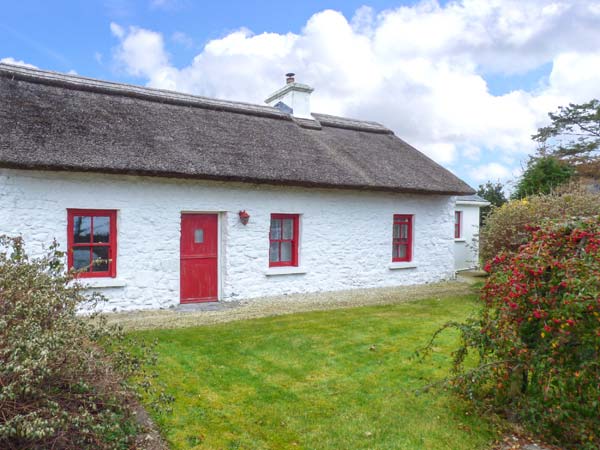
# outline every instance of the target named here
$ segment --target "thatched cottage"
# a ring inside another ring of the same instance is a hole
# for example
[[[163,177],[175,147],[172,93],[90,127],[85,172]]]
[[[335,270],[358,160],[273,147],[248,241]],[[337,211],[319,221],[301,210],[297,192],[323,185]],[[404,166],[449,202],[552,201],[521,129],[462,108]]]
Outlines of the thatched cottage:
[[[311,113],[309,100],[312,89],[289,76],[286,85],[270,97],[264,106],[201,97],[0,64],[0,234],[22,235],[33,253],[56,239],[67,252],[69,267],[80,271],[80,280],[109,297],[111,309],[163,308],[187,302],[224,301],[290,293],[404,285],[437,281],[454,276],[454,196],[473,194],[472,188],[377,123]]]

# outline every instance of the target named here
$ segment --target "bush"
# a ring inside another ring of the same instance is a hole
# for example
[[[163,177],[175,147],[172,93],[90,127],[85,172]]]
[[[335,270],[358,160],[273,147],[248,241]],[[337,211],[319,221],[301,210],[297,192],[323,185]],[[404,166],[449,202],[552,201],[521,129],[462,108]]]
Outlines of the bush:
[[[499,411],[516,413],[517,419],[545,438],[570,448],[595,449],[600,447],[600,297],[600,217],[567,223],[552,223],[530,231],[532,239],[515,254],[502,253],[485,266],[490,275],[482,291],[483,309],[480,317],[463,324],[447,324],[446,327],[457,327],[461,331],[462,345],[454,355],[454,369],[457,375],[453,382],[460,392],[472,399],[481,407],[494,407]],[[479,357],[474,369],[466,369],[474,363],[468,356],[474,353]]]
[[[600,195],[580,189],[572,189],[566,192],[532,196],[521,200],[514,200],[504,204],[499,208],[493,208],[492,212],[486,219],[485,225],[480,229],[480,253],[483,261],[488,261],[500,252],[506,250],[515,252],[527,241],[530,235],[526,229],[526,225],[536,225],[547,219],[566,219],[574,217],[592,217],[600,213]]]
[[[133,388],[143,385],[150,388],[150,375],[143,369],[151,356],[147,347],[134,357],[125,351],[125,337],[117,328],[108,328],[100,317],[79,317],[76,312],[84,305],[93,306],[102,299],[98,295],[86,296],[70,274],[65,273],[62,261],[64,256],[54,244],[46,255],[37,259],[31,259],[25,254],[22,239],[0,236],[0,449],[38,449],[42,448],[73,449],[95,448],[102,449],[131,448],[139,430],[131,406],[135,399]],[[132,377],[136,382],[127,382]]]

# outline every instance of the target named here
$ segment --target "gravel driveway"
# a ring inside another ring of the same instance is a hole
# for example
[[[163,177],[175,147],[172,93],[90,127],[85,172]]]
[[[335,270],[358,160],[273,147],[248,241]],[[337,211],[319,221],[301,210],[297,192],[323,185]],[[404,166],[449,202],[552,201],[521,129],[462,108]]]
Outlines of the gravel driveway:
[[[175,328],[206,325],[232,321],[302,312],[337,309],[361,306],[393,304],[429,298],[436,298],[467,295],[473,293],[470,283],[453,281],[431,284],[388,288],[366,289],[306,294],[296,294],[239,301],[227,301],[190,305],[181,305],[170,309],[107,314],[109,323],[118,323],[128,330],[136,330],[156,328]]]

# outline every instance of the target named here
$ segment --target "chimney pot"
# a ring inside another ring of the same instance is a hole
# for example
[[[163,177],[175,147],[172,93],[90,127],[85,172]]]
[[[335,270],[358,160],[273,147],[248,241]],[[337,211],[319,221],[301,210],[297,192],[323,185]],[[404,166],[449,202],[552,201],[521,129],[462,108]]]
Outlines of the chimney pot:
[[[287,73],[286,76],[286,82],[287,84],[294,83],[295,81],[295,74],[293,73]]]

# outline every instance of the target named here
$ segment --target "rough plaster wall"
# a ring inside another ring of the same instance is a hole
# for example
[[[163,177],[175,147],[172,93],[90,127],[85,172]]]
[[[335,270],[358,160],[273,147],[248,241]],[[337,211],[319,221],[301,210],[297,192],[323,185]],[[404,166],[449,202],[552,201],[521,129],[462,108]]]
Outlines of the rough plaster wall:
[[[471,205],[462,205],[458,204],[455,211],[463,211],[463,216],[462,235],[460,240],[455,240],[455,269],[458,270],[470,269],[478,266],[478,248],[479,226],[479,206]]]
[[[37,253],[54,238],[66,248],[66,208],[118,209],[118,255],[117,280],[108,280],[124,286],[97,289],[110,299],[109,309],[134,309],[167,307],[179,304],[179,245],[180,217],[182,212],[221,212],[221,248],[220,261],[221,299],[225,301],[281,294],[427,283],[453,277],[453,221],[454,199],[448,196],[430,196],[350,191],[273,187],[227,183],[186,181],[142,177],[73,173],[56,173],[0,169],[0,234],[23,235],[30,251]],[[268,240],[270,213],[301,213],[300,264],[306,274],[266,276],[268,268]],[[392,218],[394,213],[414,214],[414,262],[417,268],[390,270]],[[247,227],[240,224],[237,212],[244,209],[252,216]],[[102,284],[104,280],[93,281]]]

